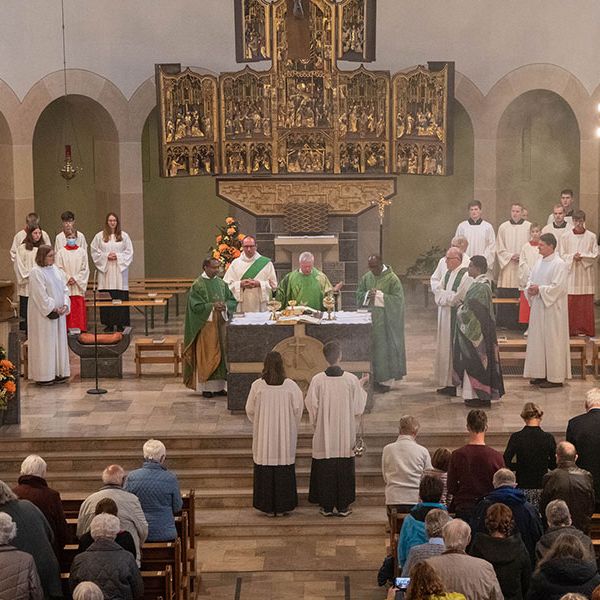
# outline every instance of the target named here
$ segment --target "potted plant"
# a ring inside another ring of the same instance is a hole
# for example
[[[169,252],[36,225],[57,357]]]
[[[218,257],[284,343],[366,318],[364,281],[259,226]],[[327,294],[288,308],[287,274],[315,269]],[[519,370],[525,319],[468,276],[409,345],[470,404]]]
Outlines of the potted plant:
[[[7,410],[9,401],[11,400],[16,392],[16,370],[14,364],[8,359],[4,348],[0,347],[0,423],[2,423],[4,419],[4,412]]]

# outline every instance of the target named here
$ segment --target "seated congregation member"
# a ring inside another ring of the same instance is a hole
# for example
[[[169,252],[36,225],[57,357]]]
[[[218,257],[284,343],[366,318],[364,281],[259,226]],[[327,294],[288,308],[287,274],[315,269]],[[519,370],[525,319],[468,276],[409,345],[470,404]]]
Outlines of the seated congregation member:
[[[65,247],[68,238],[73,235],[76,241],[76,245],[80,248],[87,254],[87,241],[84,234],[76,228],[75,216],[72,211],[67,210],[62,213],[61,216],[62,231],[58,233],[55,239],[54,249],[57,254],[60,249]]]
[[[43,513],[53,531],[54,537],[54,547],[58,554],[64,547],[67,537],[67,525],[59,492],[49,487],[46,481],[47,465],[43,458],[37,455],[30,455],[22,462],[17,486],[13,487],[13,491],[20,499],[28,500],[37,506]]]
[[[532,402],[526,402],[520,415],[526,425],[519,431],[511,434],[504,455],[504,460],[507,467],[516,472],[516,481],[519,488],[523,490],[528,501],[538,507],[543,478],[546,473],[556,467],[556,442],[553,435],[542,430],[540,425],[544,413],[538,405]]]
[[[356,440],[357,418],[363,414],[366,403],[366,393],[362,385],[367,379],[360,380],[353,374],[342,370],[339,365],[342,356],[340,345],[336,342],[327,342],[323,348],[323,354],[329,366],[324,372],[319,373],[312,378],[305,400],[310,422],[314,430],[312,444],[312,457],[309,494],[309,502],[320,505],[320,514],[326,517],[332,517],[336,508],[338,516],[345,517],[351,514],[350,504],[355,501],[355,460],[353,449]]]
[[[85,581],[78,584],[73,591],[72,596],[74,600],[104,600],[104,595],[102,591],[95,583],[89,581]]]
[[[136,558],[137,554],[135,543],[131,534],[121,528],[115,538],[115,542],[130,553]],[[96,504],[95,516],[101,514],[110,514],[118,517],[118,508],[114,500],[110,498],[104,498]],[[89,530],[79,538],[79,552],[85,551],[94,541]]]
[[[574,536],[567,534],[558,537],[544,557],[538,564],[532,576],[526,600],[559,600],[563,594],[570,592],[582,593],[586,598],[590,596],[595,587],[600,584],[600,576],[597,569],[596,561],[588,555],[580,540]]]
[[[124,489],[136,495],[139,499],[148,523],[148,542],[173,541],[177,536],[175,525],[174,514],[181,511],[183,503],[176,475],[167,469],[164,464],[166,457],[166,448],[162,442],[151,438],[143,445],[143,452],[144,462],[142,468],[130,472],[125,481]]]
[[[468,524],[460,519],[454,519],[445,525],[443,529],[443,536],[446,549],[443,554],[429,558],[425,562],[431,566],[439,576],[446,590],[451,590],[461,593],[469,600],[503,600],[503,595],[493,567],[489,562],[466,554],[466,550],[471,538],[471,532]]]
[[[463,594],[449,591],[433,568],[425,561],[416,563],[411,573],[411,580],[408,588],[403,598],[406,600],[467,600]],[[392,600],[397,598],[396,592],[387,596]]]
[[[540,500],[540,512],[544,512],[546,507],[551,500],[560,499],[564,500],[568,507],[575,527],[587,534],[590,529],[590,521],[595,508],[595,496],[592,475],[587,471],[576,467],[577,453],[575,448],[571,443],[563,441],[558,444],[556,454],[557,468],[545,475],[543,479],[543,487]]]
[[[139,500],[137,496],[123,489],[125,478],[125,470],[119,465],[113,464],[105,468],[102,475],[103,488],[87,497],[82,504],[79,511],[76,535],[80,539],[89,531],[92,520],[96,514],[96,505],[106,499],[111,499],[116,503],[121,529],[130,533],[133,539],[136,549],[136,556],[139,565],[141,554],[140,550],[148,535],[148,524]]]
[[[246,404],[246,413],[253,426],[253,448],[254,476],[253,507],[269,515],[286,514],[298,505],[295,466],[297,438],[304,405],[302,391],[292,379],[286,378],[284,365],[280,352],[269,352],[265,359],[261,378],[253,382]]]
[[[594,549],[592,541],[588,536],[573,526],[568,506],[564,500],[553,500],[546,505],[545,514],[548,527],[546,531],[538,541],[536,545],[536,562],[540,561],[547,553],[558,537],[565,534],[573,535],[579,539],[590,557],[594,557]]]
[[[12,262],[14,263],[16,259],[17,249],[23,242],[26,237],[28,232],[40,227],[39,222],[39,217],[37,213],[31,212],[33,213],[28,213],[25,219],[25,224],[24,228],[18,231],[15,235],[13,239],[10,251],[10,257]],[[42,236],[42,244],[51,246],[51,241],[49,235],[43,230],[41,230]]]
[[[442,481],[438,478],[434,476],[425,476],[422,480],[420,485],[419,492],[420,501],[413,507],[408,515],[404,518],[398,541],[398,564],[403,565],[406,563],[409,553],[412,547],[427,543],[428,539],[428,535],[426,530],[425,519],[428,513],[434,509],[447,510],[445,505],[441,504],[440,500],[443,489]]]
[[[425,529],[428,540],[426,543],[416,545],[411,547],[406,560],[402,567],[402,577],[410,577],[412,568],[418,563],[428,558],[441,554],[445,551],[445,547],[442,535],[443,527],[450,521],[450,517],[446,510],[440,509],[431,509],[425,517]]]
[[[431,460],[428,450],[415,441],[420,427],[418,420],[410,415],[405,415],[400,418],[399,427],[399,435],[396,441],[385,446],[382,455],[382,470],[385,487],[386,504],[389,512],[391,508],[396,508],[401,511],[408,511],[419,501],[419,489],[421,478],[425,469],[431,469]]]
[[[501,503],[497,503],[488,507],[485,517],[485,524],[486,532],[479,532],[475,534],[469,553],[473,556],[483,559],[492,564],[504,596],[505,600],[523,600],[527,591],[532,569],[529,553],[522,540],[513,520],[513,513],[509,507]]]
[[[431,468],[425,469],[423,472],[422,477],[426,475],[433,475],[438,477],[442,480],[444,488],[440,502],[448,506],[450,503],[452,498],[447,491],[447,473],[451,456],[450,450],[446,448],[437,448],[431,457]]]
[[[481,532],[486,530],[486,515],[490,506],[499,503],[506,505],[511,511],[516,529],[520,534],[529,554],[532,564],[535,559],[535,546],[543,532],[543,528],[540,516],[536,508],[527,501],[522,490],[516,488],[516,481],[514,473],[508,469],[502,468],[495,473],[493,479],[494,490],[483,498],[476,506],[471,525],[474,532]]]
[[[35,224],[32,229],[28,229],[25,237],[22,243],[17,247],[14,267],[17,283],[17,290],[19,298],[19,306],[20,330],[27,332],[27,318],[29,295],[29,276],[31,271],[36,265],[35,259],[37,254],[38,249],[43,243],[41,226]]]
[[[467,415],[467,429],[469,436],[468,444],[456,450],[452,454],[448,470],[448,493],[452,495],[452,501],[449,507],[450,512],[455,513],[457,517],[469,521],[478,500],[493,490],[493,477],[497,470],[504,467],[504,461],[502,455],[495,450],[485,445],[485,434],[487,430],[487,415],[482,409],[473,409]]]
[[[0,480],[0,514],[4,513],[10,516],[16,526],[16,536],[12,540],[12,544],[15,548],[32,556],[39,576],[45,599],[62,598],[62,591],[59,565],[53,547],[53,532],[42,512],[33,504],[27,500],[19,500],[6,483]]]
[[[72,590],[80,583],[84,581],[90,581],[94,583],[102,590],[105,600],[138,600],[143,598],[143,580],[135,560],[131,553],[122,548],[115,540],[120,528],[119,520],[116,516],[103,513],[94,517],[91,524],[91,535],[94,541],[85,552],[78,554],[74,559],[70,569],[69,583]]]
[[[28,339],[29,377],[39,385],[47,386],[68,381],[70,375],[69,354],[67,340],[66,317],[70,309],[69,293],[60,270],[54,264],[54,252],[50,246],[42,245],[38,250],[36,257],[36,266],[30,271],[30,279],[28,311]]]
[[[11,545],[11,541],[16,537],[17,531],[16,526],[10,515],[0,512],[0,597],[4,600],[44,600],[44,595],[33,557]]]

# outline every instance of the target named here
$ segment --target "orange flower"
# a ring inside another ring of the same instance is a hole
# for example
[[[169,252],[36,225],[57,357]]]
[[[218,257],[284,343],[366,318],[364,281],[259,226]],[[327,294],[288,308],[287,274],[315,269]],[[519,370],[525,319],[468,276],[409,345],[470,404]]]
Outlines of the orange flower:
[[[4,389],[9,393],[15,393],[16,391],[16,386],[14,382],[12,381],[7,381],[4,385]]]
[[[229,235],[233,235],[235,232],[235,228],[231,227],[227,229],[227,234]]]
[[[212,258],[220,259],[221,253],[217,251],[213,251],[212,256],[214,257]]]
[[[237,249],[233,249],[232,254],[233,257],[236,258],[240,256],[241,252]]]
[[[11,361],[6,359],[2,359],[4,360],[0,360],[0,368],[4,368],[8,370],[11,370],[13,367],[13,365]]]
[[[235,219],[231,217],[227,217],[225,221],[226,223],[226,224],[230,225],[234,223],[235,221]]]
[[[221,252],[223,252],[228,248],[227,244],[221,244],[218,246],[218,250]]]
[[[242,241],[245,239],[246,235],[244,234],[238,234],[238,238],[241,242]]]
[[[216,242],[219,243],[222,241],[223,237],[224,236],[220,235],[216,237]]]

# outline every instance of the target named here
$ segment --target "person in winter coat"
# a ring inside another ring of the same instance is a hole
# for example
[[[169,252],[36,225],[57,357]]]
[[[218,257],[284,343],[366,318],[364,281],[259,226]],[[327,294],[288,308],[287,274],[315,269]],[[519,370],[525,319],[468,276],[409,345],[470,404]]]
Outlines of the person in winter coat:
[[[572,535],[566,534],[558,537],[546,555],[539,563],[531,579],[526,600],[559,600],[563,594],[570,592],[578,592],[590,598],[592,592],[600,583],[600,578],[595,560],[591,560],[579,539]]]
[[[528,552],[519,533],[515,531],[515,525],[511,509],[501,503],[496,503],[487,508],[485,522],[487,533],[480,532],[476,533],[469,553],[473,556],[484,559],[492,564],[504,596],[505,600],[522,600],[525,596],[528,586],[532,568]]]
[[[444,585],[434,569],[426,562],[421,562],[416,564],[411,573],[411,580],[405,595],[405,600],[466,600],[463,594],[450,591],[447,591]]]
[[[30,554],[20,551],[9,544],[16,536],[16,526],[10,515],[0,512],[0,598],[8,600],[43,600],[44,595],[33,558]]]

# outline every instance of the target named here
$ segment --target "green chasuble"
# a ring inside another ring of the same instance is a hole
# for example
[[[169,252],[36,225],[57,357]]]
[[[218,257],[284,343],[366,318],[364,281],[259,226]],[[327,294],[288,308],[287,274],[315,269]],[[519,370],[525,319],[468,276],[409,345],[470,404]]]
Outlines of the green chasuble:
[[[207,323],[210,314],[213,308],[213,302],[224,301],[228,311],[231,315],[235,310],[237,303],[228,286],[220,277],[216,276],[211,279],[200,275],[195,281],[189,291],[184,328],[183,373],[184,384],[192,389],[196,389],[195,374],[196,364],[196,341],[198,336]],[[220,317],[217,321],[220,325],[218,329],[219,344],[221,351],[221,359],[217,367],[208,379],[226,379],[227,372],[226,362],[225,330],[223,321]],[[213,319],[218,318],[215,312]]]
[[[373,301],[368,305],[372,318],[372,351],[374,376],[377,383],[384,382],[393,379],[401,379],[406,373],[406,365],[404,331],[404,313],[405,309],[403,288],[399,279],[389,266],[378,277],[370,271],[365,274],[359,282],[356,294],[358,308],[364,306],[365,297],[369,290],[373,289],[380,290],[384,295],[384,307],[373,306]]]
[[[323,310],[323,298],[326,293],[332,290],[332,286],[326,275],[317,269],[313,267],[311,273],[307,275],[298,270],[288,273],[283,279],[278,287],[276,295],[276,299],[281,302],[283,308],[285,308],[290,300],[296,300],[299,305],[308,306],[319,311]]]

